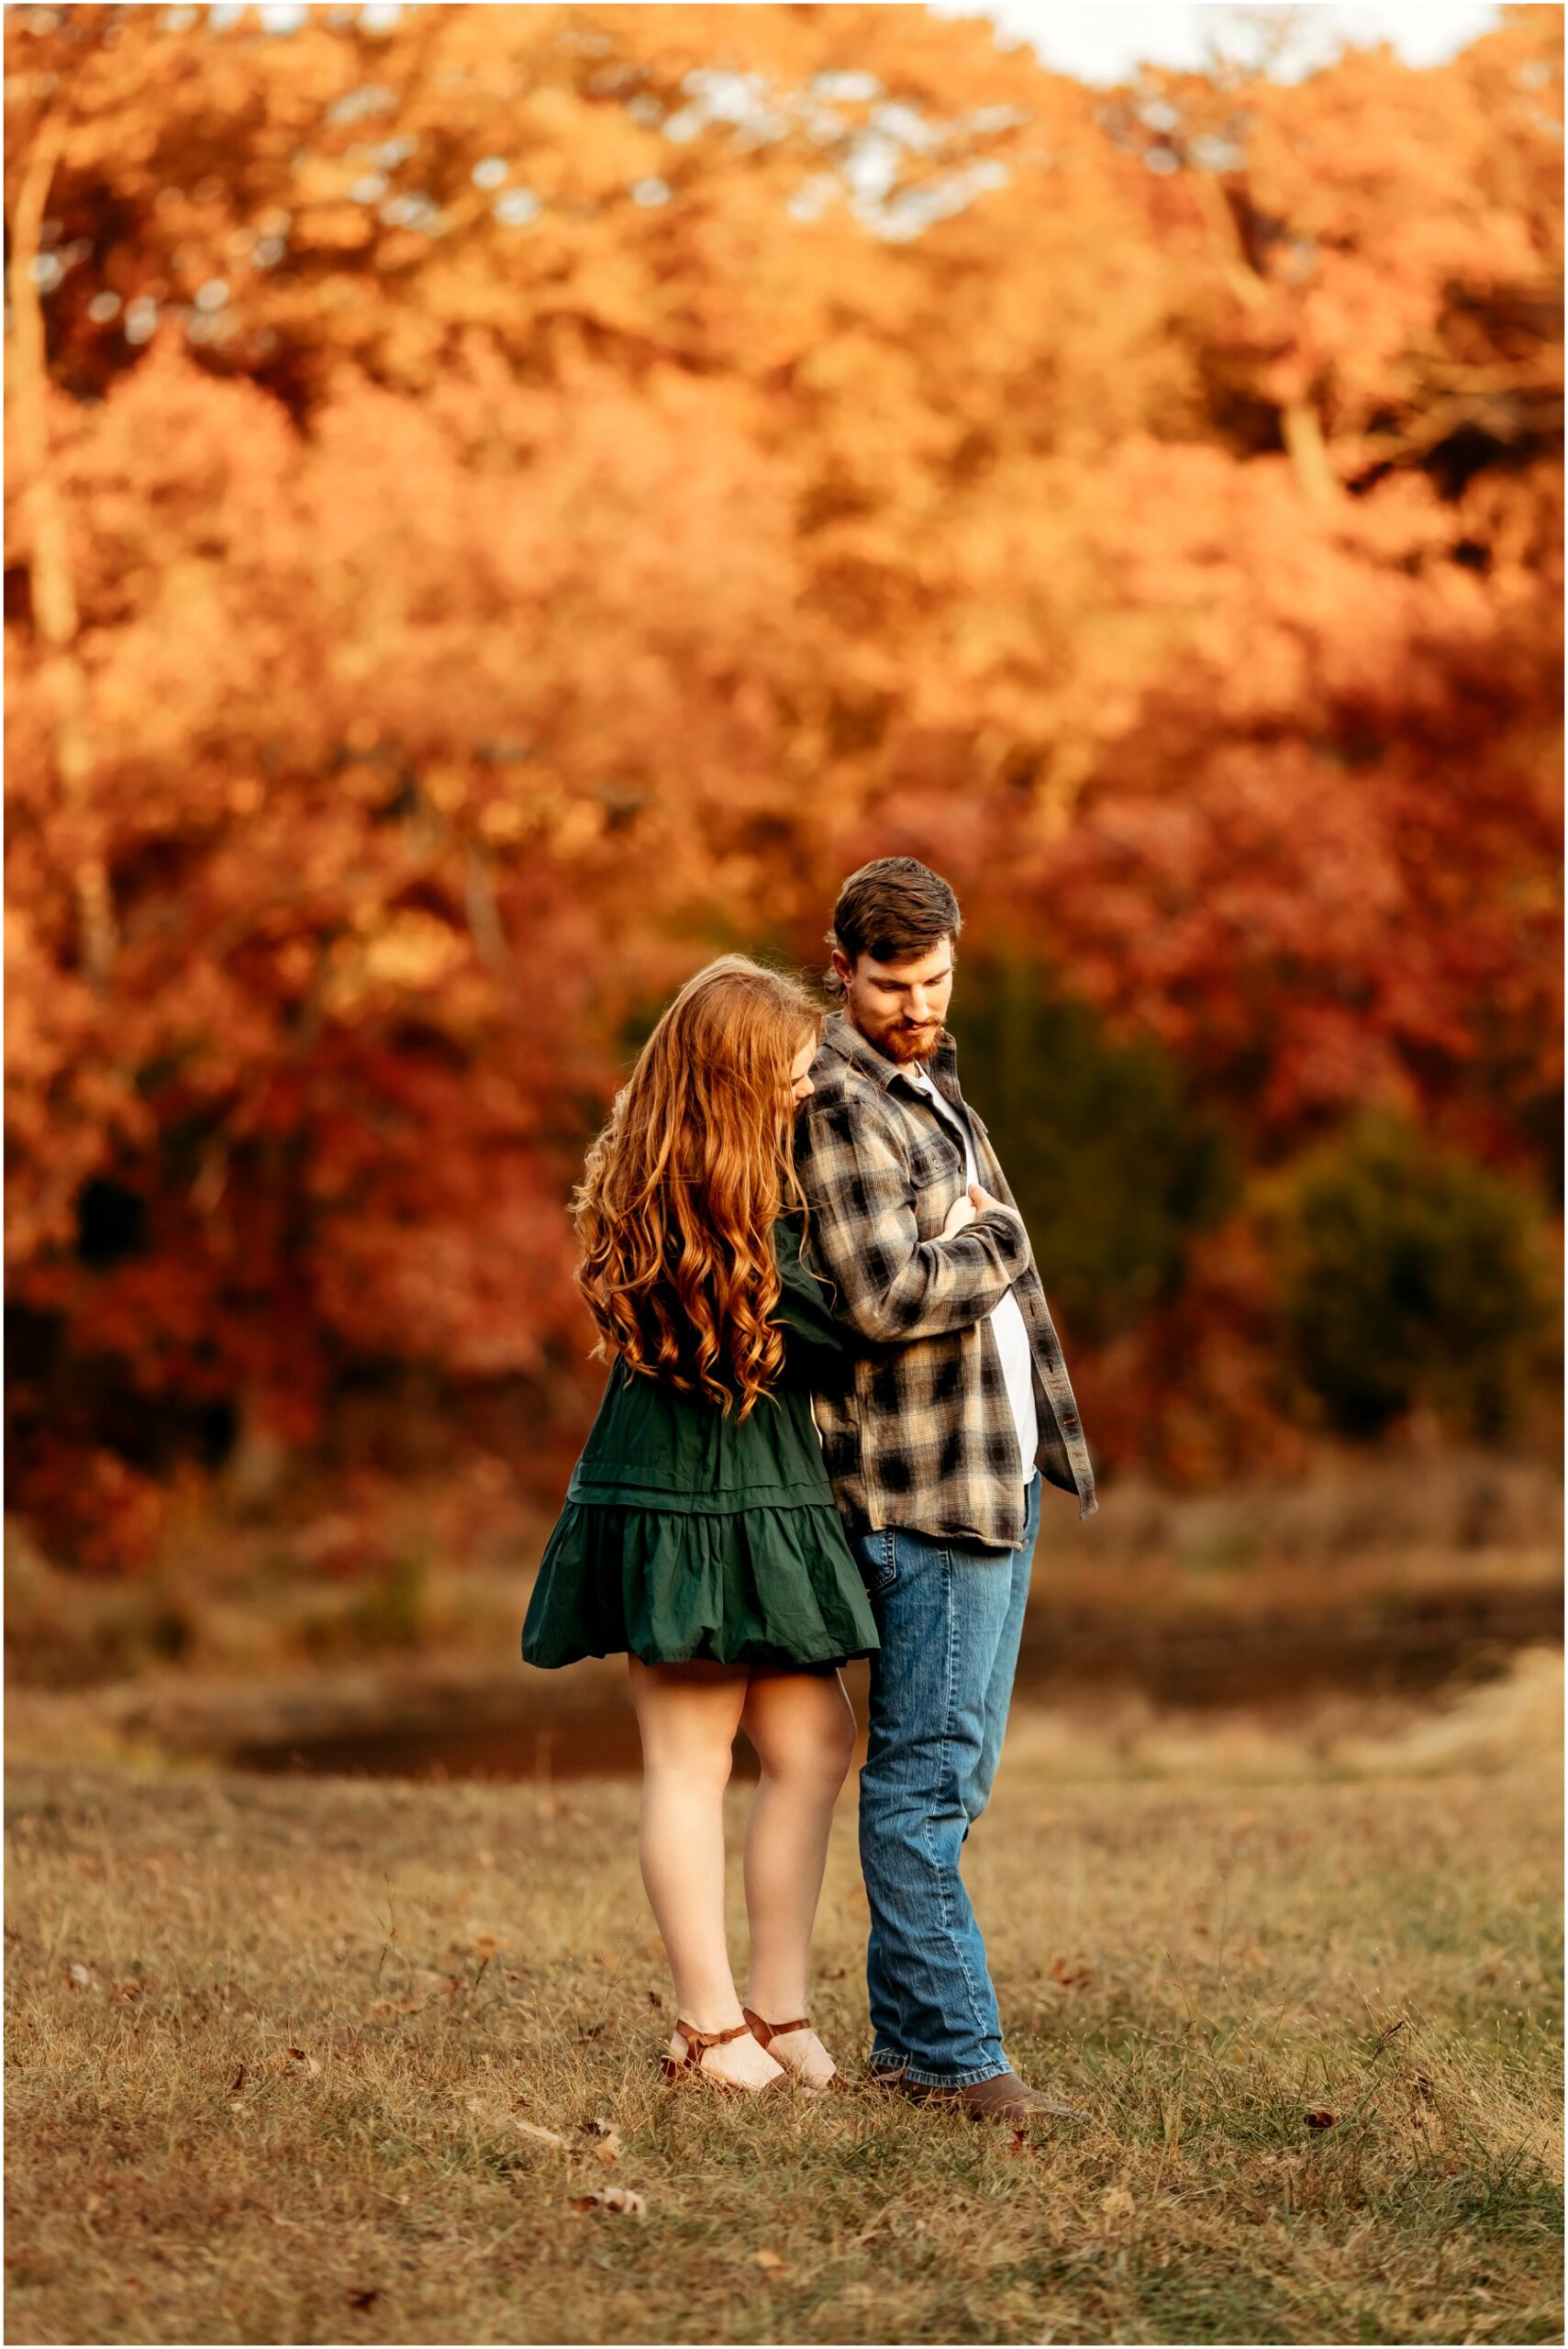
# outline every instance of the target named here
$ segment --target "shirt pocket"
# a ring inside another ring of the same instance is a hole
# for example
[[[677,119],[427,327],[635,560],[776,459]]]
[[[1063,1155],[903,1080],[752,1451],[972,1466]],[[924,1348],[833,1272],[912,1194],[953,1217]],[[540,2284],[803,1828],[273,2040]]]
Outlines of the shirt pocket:
[[[964,1190],[965,1158],[957,1139],[940,1128],[921,1136],[910,1145],[908,1163],[918,1238],[923,1241],[939,1236],[950,1208]]]

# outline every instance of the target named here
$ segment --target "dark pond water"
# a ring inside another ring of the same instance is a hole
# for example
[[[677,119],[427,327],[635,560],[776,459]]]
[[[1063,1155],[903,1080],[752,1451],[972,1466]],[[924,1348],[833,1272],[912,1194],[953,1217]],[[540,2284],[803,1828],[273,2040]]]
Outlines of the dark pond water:
[[[1417,1698],[1459,1687],[1501,1673],[1520,1645],[1562,1637],[1562,1599],[1550,1591],[1496,1597],[1382,1626],[1262,1624],[1231,1631],[1110,1630],[1037,1618],[1027,1626],[1015,1694],[1016,1702],[1068,1703],[1133,1691],[1158,1706],[1187,1709],[1246,1707],[1284,1716],[1329,1695]],[[639,1765],[639,1731],[628,1701],[571,1709],[520,1685],[517,1699],[477,1718],[472,1704],[459,1704],[450,1720],[378,1725],[231,1748],[227,1759],[249,1768],[423,1779],[481,1776],[542,1781],[636,1774]],[[849,1666],[844,1676],[860,1721],[864,1723],[867,1674],[864,1664]],[[736,1745],[736,1775],[755,1776],[756,1759],[743,1736]]]

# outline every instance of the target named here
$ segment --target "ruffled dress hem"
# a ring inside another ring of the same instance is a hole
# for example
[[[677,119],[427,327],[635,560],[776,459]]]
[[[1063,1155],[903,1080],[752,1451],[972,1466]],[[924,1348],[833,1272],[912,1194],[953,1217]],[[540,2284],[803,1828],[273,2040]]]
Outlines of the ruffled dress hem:
[[[668,1495],[618,1498],[570,1494],[546,1550],[524,1622],[521,1643],[524,1661],[545,1669],[625,1651],[651,1664],[702,1661],[785,1669],[827,1668],[872,1653],[880,1645],[871,1608],[830,1496],[717,1511],[670,1507]]]

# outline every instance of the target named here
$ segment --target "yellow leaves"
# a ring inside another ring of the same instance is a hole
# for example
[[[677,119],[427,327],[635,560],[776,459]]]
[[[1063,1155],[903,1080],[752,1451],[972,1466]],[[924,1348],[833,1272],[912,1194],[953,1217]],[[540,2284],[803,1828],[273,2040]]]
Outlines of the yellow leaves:
[[[438,917],[416,908],[392,915],[364,941],[358,957],[339,968],[328,992],[333,1009],[353,1000],[367,985],[384,985],[401,989],[420,990],[437,986],[471,956],[470,945]]]
[[[375,234],[376,225],[371,208],[350,203],[317,205],[302,208],[295,231],[296,241],[335,252],[353,252],[368,248]]]
[[[550,842],[553,853],[569,861],[594,846],[603,835],[606,820],[606,810],[601,804],[581,799],[571,803],[551,832]]]
[[[452,764],[435,764],[424,770],[420,777],[420,790],[425,799],[443,815],[450,816],[464,805],[469,793],[469,776],[463,769]]]
[[[341,156],[307,151],[302,154],[293,173],[293,192],[295,207],[331,207],[346,199],[351,186],[364,175],[365,166],[361,161]]]
[[[528,828],[528,818],[525,809],[516,799],[497,798],[490,802],[481,810],[478,819],[480,832],[485,840],[495,845],[510,845],[522,838]]]

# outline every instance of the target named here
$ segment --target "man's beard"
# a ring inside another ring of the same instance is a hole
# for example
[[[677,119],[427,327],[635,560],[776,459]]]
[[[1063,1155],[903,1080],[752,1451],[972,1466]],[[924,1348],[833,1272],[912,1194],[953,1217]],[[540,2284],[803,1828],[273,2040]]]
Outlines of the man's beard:
[[[939,1045],[941,1030],[940,1023],[933,1023],[928,1028],[913,1030],[897,1026],[884,1032],[884,1046],[890,1059],[905,1063],[923,1062],[933,1056]]]

